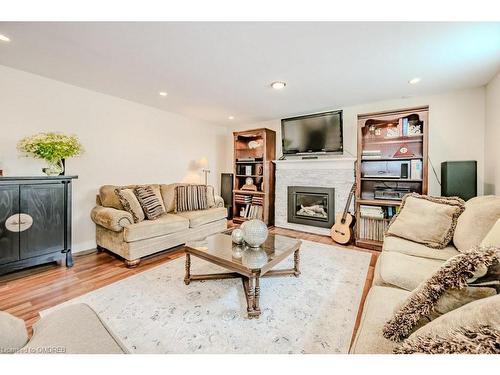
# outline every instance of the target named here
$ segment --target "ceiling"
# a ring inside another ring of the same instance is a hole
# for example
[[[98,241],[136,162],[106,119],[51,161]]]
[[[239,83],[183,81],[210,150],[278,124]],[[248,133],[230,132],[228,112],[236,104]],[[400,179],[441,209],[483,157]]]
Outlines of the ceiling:
[[[410,23],[272,22],[268,23],[176,22],[68,22],[60,23],[38,22],[0,22],[0,32],[11,39],[10,43],[0,43],[0,64],[27,71],[82,87],[221,125],[230,124],[229,116],[234,116],[233,123],[251,123],[385,99],[436,93],[487,84],[500,67],[500,23]],[[271,89],[269,84],[277,80],[286,81],[287,87],[280,91]],[[423,79],[416,85],[410,85],[407,81],[415,77]],[[167,97],[158,96],[159,91],[169,92]]]

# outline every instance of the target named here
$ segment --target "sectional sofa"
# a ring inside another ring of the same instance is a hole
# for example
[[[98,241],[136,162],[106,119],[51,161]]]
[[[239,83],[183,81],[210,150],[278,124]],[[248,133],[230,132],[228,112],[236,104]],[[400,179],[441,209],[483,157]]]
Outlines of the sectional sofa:
[[[445,261],[454,256],[460,254],[459,249],[465,251],[469,248],[479,245],[490,246],[500,246],[500,196],[484,196],[471,199],[466,203],[464,212],[459,217],[452,242],[445,249],[438,249],[427,247],[421,244],[396,237],[385,237],[382,252],[378,258],[375,269],[373,284],[364,303],[360,325],[350,352],[356,354],[391,354],[397,344],[383,337],[382,328],[415,288],[441,267]],[[454,314],[453,319],[458,320],[460,314],[469,314],[472,307],[477,306],[477,313],[485,318],[500,314],[496,308],[500,307],[500,299],[496,296],[484,301],[463,306],[464,312],[452,311],[443,315]],[[438,325],[444,319],[436,320]],[[500,327],[500,315],[497,319]]]

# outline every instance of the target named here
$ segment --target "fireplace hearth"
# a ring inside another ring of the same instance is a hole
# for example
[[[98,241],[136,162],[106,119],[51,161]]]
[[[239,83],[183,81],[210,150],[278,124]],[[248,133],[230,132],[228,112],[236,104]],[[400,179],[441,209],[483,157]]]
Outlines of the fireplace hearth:
[[[335,208],[334,203],[335,189],[331,188],[304,186],[288,186],[288,222],[293,223],[324,228],[330,228],[334,225]]]

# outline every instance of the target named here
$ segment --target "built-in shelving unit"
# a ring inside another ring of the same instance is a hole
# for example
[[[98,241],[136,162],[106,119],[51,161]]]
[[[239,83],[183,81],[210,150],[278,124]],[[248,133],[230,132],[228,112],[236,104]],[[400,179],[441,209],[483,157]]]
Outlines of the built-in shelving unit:
[[[392,218],[399,210],[401,198],[405,191],[427,194],[428,178],[428,107],[420,107],[393,111],[358,115],[358,161],[356,169],[356,223],[355,233],[357,246],[373,249],[381,249],[384,232]]]
[[[275,173],[273,161],[276,157],[276,133],[270,129],[263,128],[237,132],[233,132],[234,140],[234,179],[233,202],[233,223],[240,223],[255,218],[261,219],[268,225],[272,225],[274,221],[274,183]]]

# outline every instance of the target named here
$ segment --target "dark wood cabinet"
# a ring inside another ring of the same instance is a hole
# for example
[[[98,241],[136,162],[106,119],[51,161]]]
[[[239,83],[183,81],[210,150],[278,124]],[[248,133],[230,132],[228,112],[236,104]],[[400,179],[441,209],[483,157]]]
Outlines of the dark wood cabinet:
[[[73,263],[71,252],[71,182],[77,176],[57,176],[55,177],[0,177],[0,274],[44,263],[64,260],[67,267],[71,267]]]

